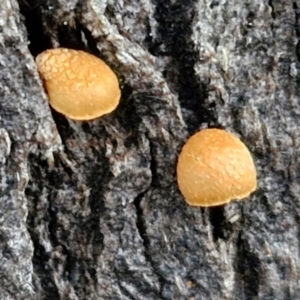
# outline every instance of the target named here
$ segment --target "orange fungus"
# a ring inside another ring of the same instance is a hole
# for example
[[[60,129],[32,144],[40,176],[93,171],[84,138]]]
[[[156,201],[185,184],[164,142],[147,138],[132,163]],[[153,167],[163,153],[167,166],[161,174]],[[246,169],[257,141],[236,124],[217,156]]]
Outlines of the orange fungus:
[[[97,118],[114,110],[119,103],[121,93],[117,77],[107,64],[97,57],[86,52],[63,48],[57,48],[44,51],[36,57],[37,68],[44,83],[48,94],[50,105],[57,111],[74,120],[89,120]]]
[[[236,137],[224,130],[216,129],[204,129],[191,136],[184,146],[178,158],[177,171],[177,177],[179,188],[188,204],[194,206],[200,206],[204,207],[215,206],[225,204],[234,199],[241,199],[247,197],[256,190],[257,183],[256,180],[256,171],[254,163],[250,153],[246,146]]]

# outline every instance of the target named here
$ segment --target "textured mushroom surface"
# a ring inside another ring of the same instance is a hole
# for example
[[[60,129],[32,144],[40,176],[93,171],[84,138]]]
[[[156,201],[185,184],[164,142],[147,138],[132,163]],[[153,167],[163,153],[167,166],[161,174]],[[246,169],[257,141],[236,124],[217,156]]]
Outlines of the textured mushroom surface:
[[[246,146],[236,137],[226,131],[218,129],[205,129],[198,132],[191,137],[184,146],[178,160],[177,171],[177,176],[179,187],[186,200],[190,205],[207,207],[220,205],[228,202],[233,199],[241,199],[246,197],[256,189],[256,172],[254,163],[250,153]]]
[[[119,103],[120,97],[120,90],[117,77],[107,64],[97,57],[86,52],[64,48],[57,48],[44,51],[35,58],[38,70],[45,84],[51,106],[57,111],[74,120],[91,120],[113,111]]]

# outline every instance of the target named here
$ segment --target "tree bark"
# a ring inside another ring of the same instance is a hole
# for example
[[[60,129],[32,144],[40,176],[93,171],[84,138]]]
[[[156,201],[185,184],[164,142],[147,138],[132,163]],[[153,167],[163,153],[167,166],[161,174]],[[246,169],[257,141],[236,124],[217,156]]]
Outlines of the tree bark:
[[[0,4],[0,196],[0,299],[168,299],[172,300],[269,299],[300,299],[300,246],[300,174],[299,25],[300,1],[276,1],[140,0],[111,1],[103,0],[50,0],[46,1],[22,0],[2,0]],[[252,152],[258,172],[258,190],[245,201],[234,201],[227,205],[213,208],[188,207],[179,191],[176,180],[176,161],[182,145],[191,134],[205,127],[225,128],[241,138]],[[90,122],[74,122],[51,110],[34,62],[35,55],[54,46],[85,50],[105,60],[117,73],[122,86],[122,100],[115,112]]]

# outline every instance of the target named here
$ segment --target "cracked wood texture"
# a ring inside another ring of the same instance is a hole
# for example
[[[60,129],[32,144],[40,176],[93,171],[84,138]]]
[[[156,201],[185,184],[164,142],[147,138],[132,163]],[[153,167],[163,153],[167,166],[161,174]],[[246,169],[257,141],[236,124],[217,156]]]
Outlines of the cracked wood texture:
[[[300,162],[299,34],[300,1],[272,0],[166,0],[18,0],[1,0],[0,5],[0,234],[0,299],[112,299],[133,300],[168,299],[172,300],[233,299],[300,300],[299,252],[300,194]],[[178,190],[175,170],[177,156],[185,140],[196,131],[208,127],[225,128],[239,136],[251,150],[258,170],[259,188],[249,199],[214,208],[194,208],[187,205]],[[105,60],[116,71],[122,86],[122,100],[116,111],[102,118],[89,122],[72,122],[49,108],[46,95],[36,69],[34,58],[43,50],[60,46],[88,51]]]

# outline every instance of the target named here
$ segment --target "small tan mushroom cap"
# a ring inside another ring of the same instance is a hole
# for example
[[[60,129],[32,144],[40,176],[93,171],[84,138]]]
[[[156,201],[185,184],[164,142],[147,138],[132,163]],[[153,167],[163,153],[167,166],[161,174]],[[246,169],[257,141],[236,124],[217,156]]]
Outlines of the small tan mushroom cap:
[[[247,197],[256,190],[257,183],[256,180],[256,171],[254,163],[250,153],[246,146],[236,137],[226,131],[218,129],[205,129],[194,134],[187,142],[184,146],[178,158],[177,171],[177,177],[179,188],[188,204],[194,206],[200,206],[204,207],[215,206],[225,204],[234,199],[241,199]]]
[[[114,110],[119,103],[121,93],[116,75],[104,61],[86,52],[62,48],[57,48],[44,51],[36,57],[37,68],[44,83],[48,94],[50,105],[57,111],[74,120],[89,120],[97,118]]]

